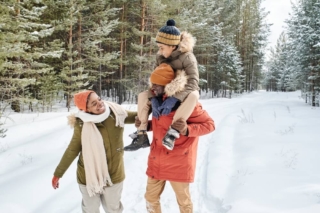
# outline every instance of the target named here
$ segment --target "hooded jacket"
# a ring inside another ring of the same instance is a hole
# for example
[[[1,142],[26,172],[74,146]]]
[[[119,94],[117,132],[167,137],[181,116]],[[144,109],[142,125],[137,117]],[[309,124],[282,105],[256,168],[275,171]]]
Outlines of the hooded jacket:
[[[101,123],[96,123],[96,126],[101,134],[103,139],[107,160],[108,165],[108,169],[111,179],[112,183],[116,184],[122,182],[125,177],[123,155],[123,150],[118,150],[123,148],[123,134],[124,128],[116,126],[115,114],[111,111],[109,117]],[[84,162],[83,161],[81,139],[81,134],[83,122],[80,118],[76,118],[73,114],[69,118],[69,124],[74,127],[74,132],[71,140],[61,160],[54,173],[54,176],[61,178],[74,160],[79,154],[79,158],[77,164],[77,182],[80,184],[86,185]],[[127,111],[128,115],[125,120],[125,124],[131,124],[135,122],[135,116],[138,114],[135,112]]]
[[[166,63],[170,65],[175,71],[180,70],[184,70],[187,76],[187,83],[182,91],[176,93],[174,96],[176,98],[183,102],[190,92],[194,91],[199,90],[199,74],[197,62],[196,58],[193,53],[193,48],[195,45],[195,38],[190,34],[186,32],[181,32],[181,41],[177,49],[172,52],[170,56],[166,58],[159,54],[157,54],[156,58],[158,67],[162,63]]]
[[[149,130],[153,132],[153,136],[148,159],[148,166],[146,174],[151,178],[159,180],[164,180],[189,183],[194,181],[196,163],[198,142],[200,136],[207,134],[215,130],[214,122],[205,110],[203,110],[201,104],[197,103],[196,107],[187,121],[188,127],[188,136],[184,136],[180,134],[180,138],[176,139],[174,147],[172,151],[166,149],[162,144],[162,140],[172,122],[175,111],[173,111],[167,116],[161,116],[157,120],[154,116],[149,123]],[[168,91],[174,94],[180,90],[176,88],[183,88],[185,81],[185,75],[178,75],[179,81],[175,79],[170,83],[165,86],[166,96]],[[181,85],[177,84],[181,83]]]

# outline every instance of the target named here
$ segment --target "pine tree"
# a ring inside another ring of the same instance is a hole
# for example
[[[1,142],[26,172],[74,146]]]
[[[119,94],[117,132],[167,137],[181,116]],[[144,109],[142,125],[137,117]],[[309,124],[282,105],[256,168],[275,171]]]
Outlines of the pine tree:
[[[3,99],[10,103],[12,109],[16,112],[22,111],[21,106],[25,105],[32,106],[33,102],[37,102],[33,93],[32,89],[36,84],[38,79],[43,75],[50,72],[53,69],[47,64],[42,62],[42,58],[47,57],[49,53],[44,48],[39,46],[40,39],[50,35],[53,31],[52,25],[43,24],[39,18],[45,9],[44,5],[39,4],[27,1],[26,2],[14,1],[7,1],[0,4],[4,21],[1,26],[2,36],[1,42],[3,43],[1,50],[0,56],[2,60],[1,65],[1,83],[3,86]]]
[[[312,105],[315,106],[315,98],[316,94],[320,89],[320,44],[320,31],[319,27],[320,19],[319,15],[320,9],[320,5],[317,0],[313,0],[307,1],[299,0],[296,5],[292,5],[293,9],[293,12],[287,22],[288,24],[288,35],[290,50],[290,56],[295,59],[294,63],[290,66],[290,70],[293,71],[299,68],[299,75],[293,75],[299,77],[301,81],[303,81],[305,86],[307,90],[311,92],[312,101]]]
[[[240,76],[239,75],[242,70],[240,56],[238,52],[233,44],[232,40],[227,40],[228,37],[223,35],[224,24],[220,21],[224,18],[221,14],[222,9],[216,2],[196,1],[190,8],[182,10],[180,16],[181,21],[184,27],[189,30],[197,39],[197,44],[194,51],[199,63],[200,67],[204,66],[204,69],[199,69],[201,72],[202,81],[206,84],[201,86],[207,90],[212,90],[214,96],[221,88],[224,92],[227,90],[239,89]],[[203,16],[197,16],[200,12]]]

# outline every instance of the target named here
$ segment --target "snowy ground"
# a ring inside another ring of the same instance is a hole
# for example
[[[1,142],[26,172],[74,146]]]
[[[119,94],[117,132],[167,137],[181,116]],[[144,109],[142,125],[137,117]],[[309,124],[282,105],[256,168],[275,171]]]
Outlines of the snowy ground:
[[[215,120],[216,130],[212,133],[200,138],[196,176],[195,182],[191,184],[191,190],[195,213],[320,213],[320,172],[319,168],[320,132],[320,108],[315,108],[305,104],[299,96],[301,92],[281,93],[260,91],[230,99],[215,99],[201,100],[204,107]],[[10,114],[11,120],[6,120],[7,137],[0,139],[0,212],[9,213],[81,213],[81,195],[76,182],[76,159],[60,182],[60,188],[56,190],[52,189],[51,182],[53,172],[69,142],[73,131],[67,125],[66,117],[69,113],[64,109],[54,113],[32,114]],[[125,153],[126,177],[122,199],[125,209],[124,213],[139,213],[146,212],[145,207],[144,195],[147,178],[145,174],[147,161],[148,149]],[[171,186],[168,183],[161,199],[162,208],[164,213],[175,213],[179,212]],[[134,125],[127,125],[125,131],[126,136],[135,130]],[[135,110],[136,106],[125,105],[126,109]],[[125,137],[125,144],[131,143],[129,137]]]

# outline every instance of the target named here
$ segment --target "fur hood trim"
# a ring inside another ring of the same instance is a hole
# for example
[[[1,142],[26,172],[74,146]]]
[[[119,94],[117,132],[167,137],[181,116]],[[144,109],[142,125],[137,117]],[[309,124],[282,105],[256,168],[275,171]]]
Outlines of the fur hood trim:
[[[178,50],[180,50],[182,53],[187,52],[192,52],[196,42],[196,39],[189,33],[185,31],[181,33],[181,42],[180,42]]]
[[[186,83],[187,85],[187,76],[185,72],[186,71],[181,70],[177,70],[176,72],[176,76],[170,83],[166,85],[164,90],[166,95],[168,96],[172,96],[179,92],[183,91],[185,88]]]
[[[76,123],[76,118],[75,113],[71,113],[71,114],[67,116],[68,121],[68,125],[72,128],[74,128],[74,127]]]
[[[184,70],[177,70],[175,73],[176,75],[174,79],[168,84],[165,86],[164,91],[167,96],[172,96],[181,91],[185,90],[185,86],[187,83],[188,78]],[[152,86],[152,84],[149,77],[149,83],[150,89]]]

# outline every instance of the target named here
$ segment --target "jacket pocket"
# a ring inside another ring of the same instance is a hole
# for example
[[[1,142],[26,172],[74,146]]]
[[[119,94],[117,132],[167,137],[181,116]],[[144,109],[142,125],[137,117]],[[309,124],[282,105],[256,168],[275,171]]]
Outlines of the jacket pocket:
[[[191,156],[189,154],[189,149],[185,148],[181,148],[175,147],[172,151],[166,150],[161,156],[160,163],[161,161],[161,167],[165,170],[172,172],[183,173],[187,173],[190,167],[191,160]]]

